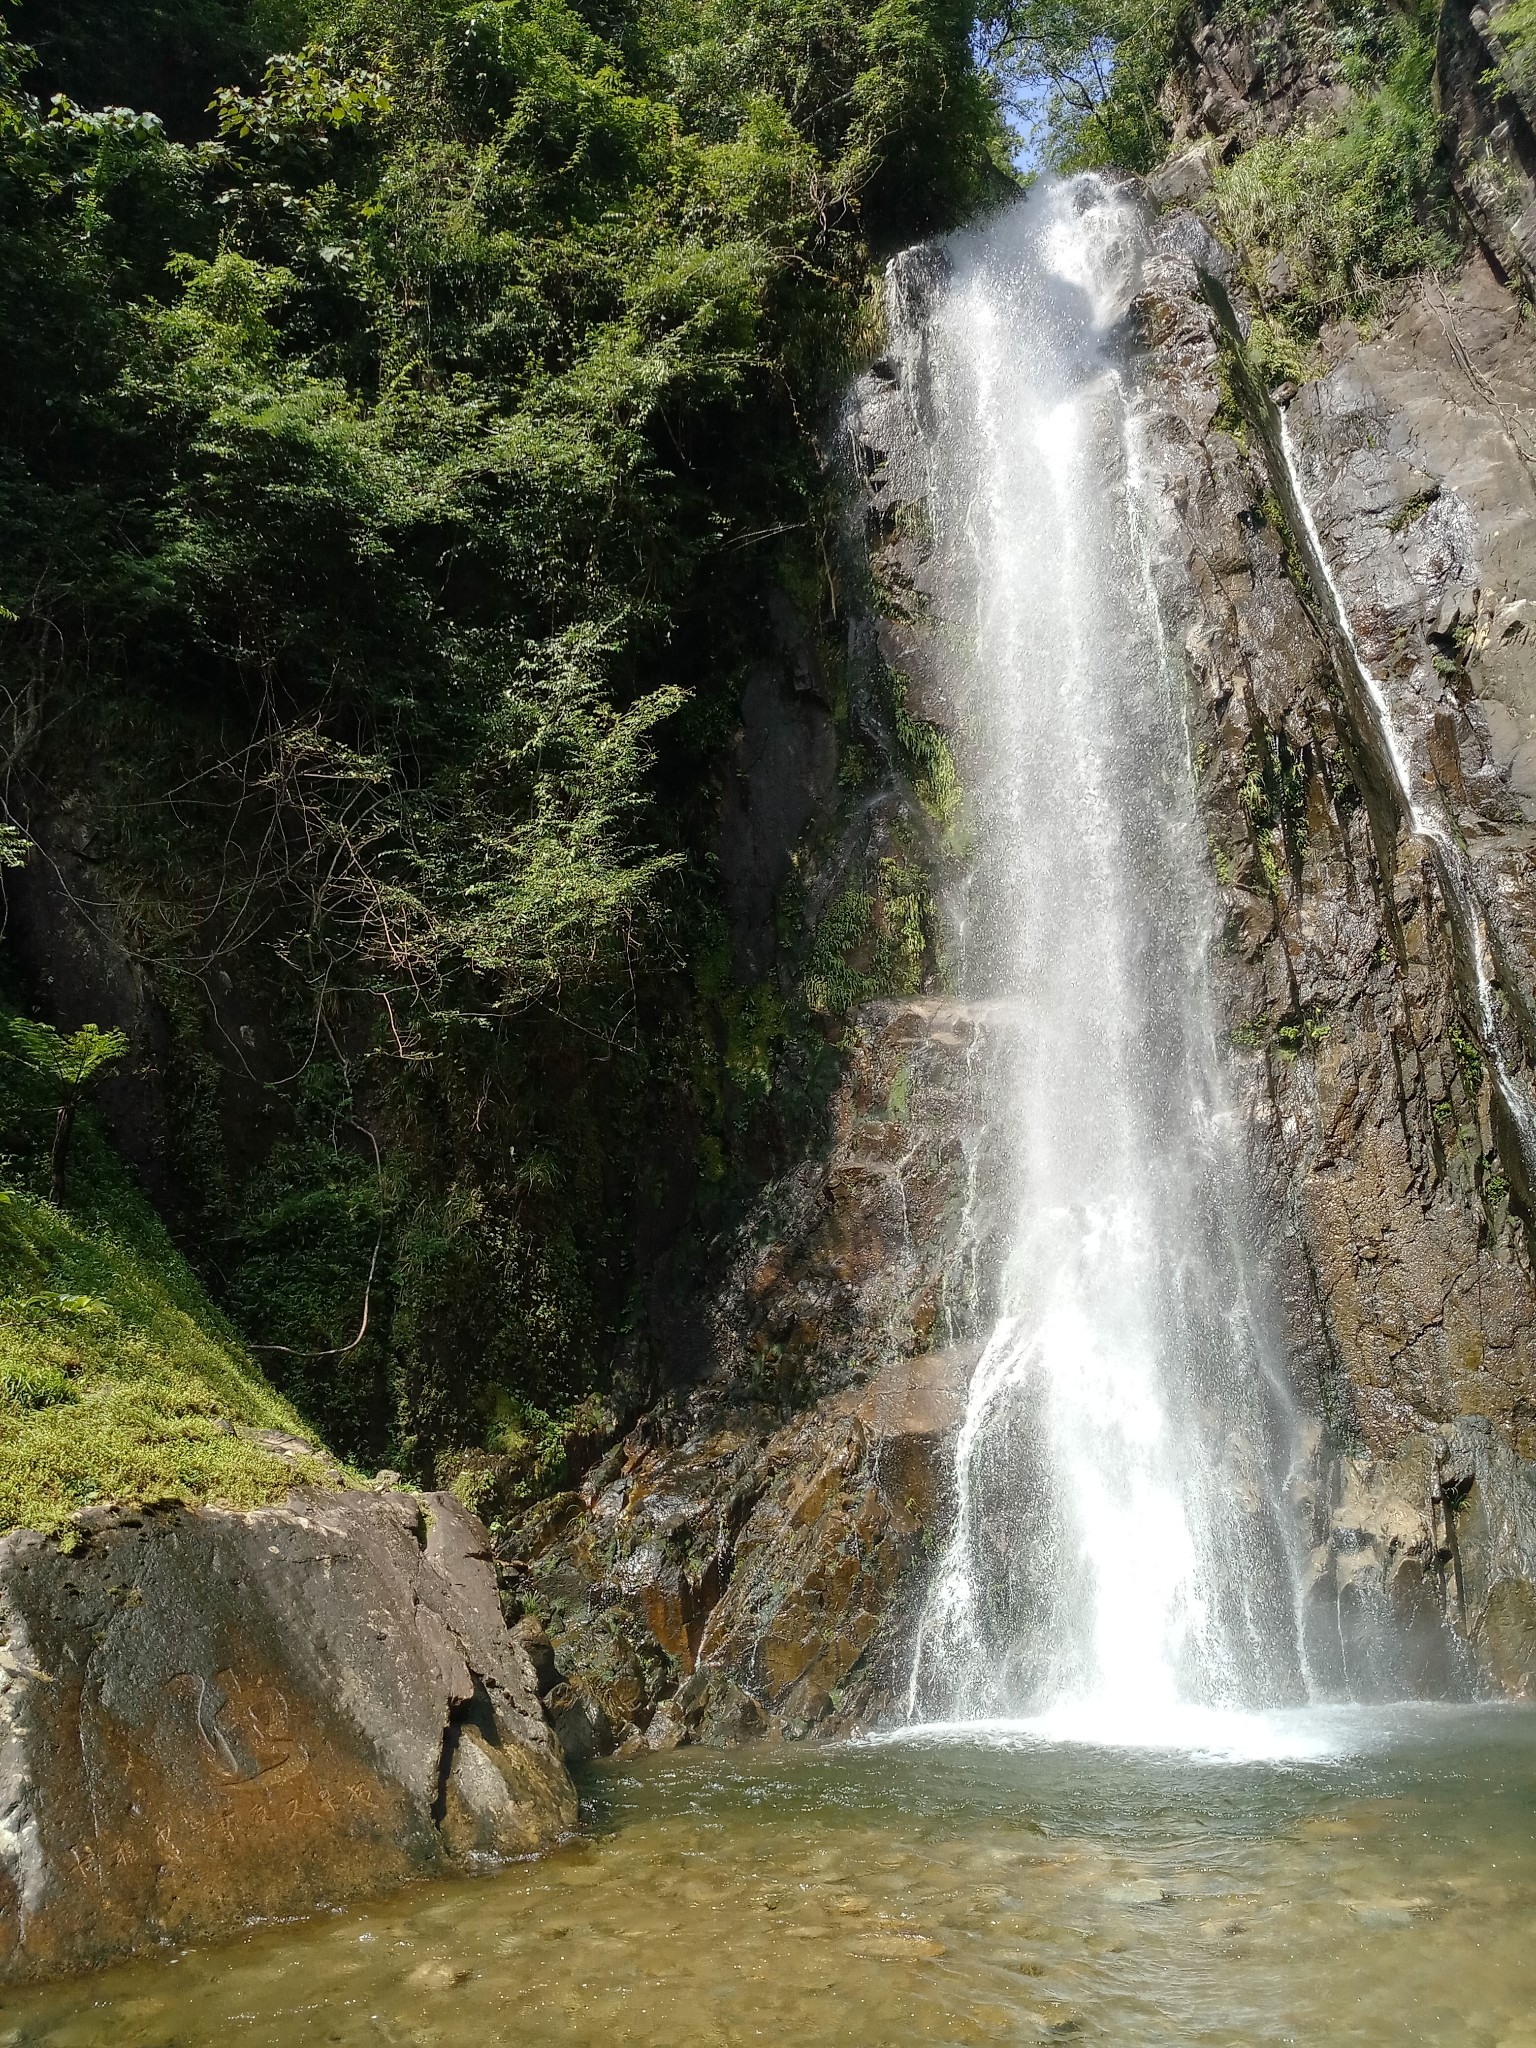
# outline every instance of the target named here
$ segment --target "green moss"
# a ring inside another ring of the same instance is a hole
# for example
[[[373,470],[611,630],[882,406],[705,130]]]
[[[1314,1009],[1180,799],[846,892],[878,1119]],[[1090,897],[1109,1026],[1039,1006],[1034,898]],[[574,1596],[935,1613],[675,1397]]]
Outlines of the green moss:
[[[911,1062],[905,1059],[899,1066],[890,1086],[887,1102],[887,1114],[891,1120],[900,1122],[906,1120],[909,1113],[912,1076]]]
[[[124,1183],[104,1191],[100,1153],[92,1160],[96,1214],[79,1217],[14,1189],[0,1208],[0,1431],[6,1446],[0,1465],[0,1527],[63,1528],[81,1506],[104,1501],[211,1500],[242,1506],[280,1497],[294,1482],[295,1467],[265,1451],[242,1432],[271,1428],[307,1435],[298,1414],[268,1387],[147,1208]]]
[[[934,917],[929,880],[924,868],[911,861],[893,857],[879,862],[871,886],[848,887],[821,918],[815,933],[803,985],[804,999],[813,1013],[840,1015],[871,999],[913,996],[923,987],[931,954],[930,935]]]

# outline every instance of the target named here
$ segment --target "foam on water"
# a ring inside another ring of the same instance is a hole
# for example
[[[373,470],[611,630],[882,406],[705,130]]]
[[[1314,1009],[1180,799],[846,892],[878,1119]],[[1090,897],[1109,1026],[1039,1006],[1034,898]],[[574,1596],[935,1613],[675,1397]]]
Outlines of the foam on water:
[[[1001,1748],[1081,1745],[1092,1749],[1157,1753],[1203,1763],[1324,1762],[1375,1755],[1389,1746],[1398,1725],[1379,1708],[1344,1705],[1253,1711],[1215,1708],[1179,1701],[1129,1713],[1110,1696],[1060,1704],[1034,1716],[915,1723],[868,1738],[872,1741],[916,1742],[940,1747],[968,1743]]]

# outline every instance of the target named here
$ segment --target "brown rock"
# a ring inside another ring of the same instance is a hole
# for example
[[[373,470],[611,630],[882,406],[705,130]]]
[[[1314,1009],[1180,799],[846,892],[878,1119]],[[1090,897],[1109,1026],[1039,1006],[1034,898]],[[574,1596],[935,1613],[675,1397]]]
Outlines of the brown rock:
[[[764,1413],[719,1416],[675,1447],[655,1442],[637,1447],[628,1474],[595,1498],[589,1522],[572,1526],[530,1571],[529,1591],[582,1584],[585,1612],[570,1612],[554,1631],[559,1663],[570,1679],[545,1702],[572,1763],[599,1752],[626,1723],[645,1723],[647,1747],[665,1748],[689,1741],[733,1742],[859,1723],[892,1708],[904,1689],[910,1627],[925,1581],[927,1556],[947,1528],[951,1443],[962,1414],[972,1350],[894,1360],[863,1387],[843,1391],[778,1429]],[[601,1702],[608,1730],[594,1730],[593,1711]]]
[[[527,1657],[533,1672],[536,1689],[541,1699],[555,1685],[558,1676],[553,1646],[541,1623],[533,1616],[525,1616],[514,1625],[511,1633],[514,1641]]]
[[[308,1493],[251,1513],[188,1509],[91,1515],[75,1550],[26,1531],[0,1537],[0,1976],[16,1979],[95,1964],[150,1943],[207,1938],[253,1917],[290,1914],[440,1867],[453,1856],[520,1853],[548,1844],[575,1822],[575,1797],[539,1708],[531,1665],[503,1627],[483,1528],[449,1495]]]

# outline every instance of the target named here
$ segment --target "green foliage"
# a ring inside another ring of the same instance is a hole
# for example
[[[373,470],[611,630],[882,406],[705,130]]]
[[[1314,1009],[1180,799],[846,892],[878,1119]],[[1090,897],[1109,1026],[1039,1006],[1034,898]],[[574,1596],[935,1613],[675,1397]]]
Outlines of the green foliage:
[[[809,1025],[695,971],[720,939],[710,905],[715,794],[767,585],[779,580],[814,615],[829,511],[816,426],[867,337],[870,276],[884,250],[955,220],[995,189],[996,112],[955,0],[715,0],[687,8],[524,0],[63,0],[26,9],[36,62],[0,37],[0,308],[9,346],[0,410],[0,749],[33,781],[79,796],[113,914],[172,1032],[166,1062],[183,1216],[275,1378],[346,1447],[428,1474],[437,1450],[482,1437],[503,1394],[557,1416],[612,1371],[642,1277],[706,1132],[721,1149],[720,1191],[778,1163],[820,1071]],[[909,885],[879,885],[866,982],[910,984],[927,914]],[[939,814],[950,801],[943,760],[914,726],[914,780]]]
[[[1249,739],[1244,748],[1244,777],[1237,791],[1238,801],[1249,819],[1256,849],[1271,893],[1279,894],[1282,880],[1281,857],[1298,874],[1308,847],[1307,792],[1307,768],[1305,757],[1295,751],[1283,733],[1259,733]]]
[[[1275,1040],[1283,1058],[1294,1058],[1306,1051],[1313,1051],[1328,1038],[1331,1028],[1330,1022],[1320,1010],[1314,1009],[1299,1017],[1284,1021],[1275,1028]]]
[[[1492,28],[1498,38],[1502,54],[1495,81],[1529,104],[1536,99],[1536,0],[1509,0],[1509,4],[1493,11]]]
[[[925,810],[943,830],[952,830],[959,821],[963,791],[953,754],[945,735],[935,724],[915,716],[908,708],[905,679],[887,670],[885,678],[888,705],[895,733],[913,788]]]
[[[1035,146],[1052,167],[1062,171],[1111,166],[1137,171],[1153,169],[1163,155],[1170,128],[1158,101],[1182,39],[1196,16],[1191,0],[1011,0],[982,10],[978,27],[993,66],[1033,116]]]
[[[1394,280],[1450,261],[1455,249],[1444,224],[1448,188],[1439,155],[1441,122],[1432,97],[1433,32],[1393,15],[1380,33],[1390,52],[1352,53],[1339,67],[1354,93],[1343,113],[1258,142],[1217,173],[1214,198],[1222,229],[1239,256],[1246,280],[1262,305],[1278,306],[1305,331],[1337,318],[1371,319],[1379,314]],[[1272,365],[1291,375],[1299,365],[1289,361]]]
[[[13,1015],[6,1023],[8,1047],[0,1048],[0,1056],[13,1058],[42,1078],[61,1102],[73,1101],[96,1079],[126,1055],[129,1043],[122,1032],[87,1024],[67,1035],[43,1022]]]
[[[125,1055],[129,1045],[123,1033],[86,1024],[67,1036],[46,1023],[14,1015],[5,1024],[10,1050],[0,1049],[0,1056],[16,1061],[43,1082],[56,1113],[50,1163],[50,1200],[61,1205],[65,1197],[67,1161],[78,1106],[86,1088]]]
[[[1482,1051],[1474,1037],[1456,1025],[1452,1025],[1448,1033],[1466,1089],[1475,1100],[1482,1084],[1484,1067]]]
[[[36,47],[42,83],[48,93],[60,90],[91,106],[115,103],[156,110],[179,135],[206,132],[206,107],[214,87],[257,68],[265,51],[304,34],[312,11],[305,0],[15,0],[13,27],[21,42]]]
[[[363,127],[389,112],[393,100],[388,83],[379,73],[363,68],[344,69],[329,46],[315,45],[297,53],[281,53],[267,58],[260,91],[249,94],[232,85],[219,88],[210,104],[221,137],[274,148],[301,141],[324,143],[341,130]]]
[[[862,1003],[878,998],[913,996],[923,987],[931,954],[933,912],[926,870],[909,860],[892,857],[878,862],[871,887],[849,886],[824,914],[816,928],[802,985],[805,1001],[814,1013],[840,1016]]]

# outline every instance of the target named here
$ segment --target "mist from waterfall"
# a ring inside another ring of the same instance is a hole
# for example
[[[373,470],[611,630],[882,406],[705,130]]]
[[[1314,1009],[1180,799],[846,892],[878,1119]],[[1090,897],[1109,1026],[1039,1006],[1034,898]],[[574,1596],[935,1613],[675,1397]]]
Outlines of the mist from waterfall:
[[[922,1620],[910,1692],[915,1720],[1038,1717],[1059,1733],[1142,1740],[1191,1711],[1298,1703],[1308,1695],[1297,1617],[1297,1560],[1285,1496],[1294,1431],[1258,1289],[1245,1265],[1243,1153],[1225,1095],[1206,974],[1214,905],[1178,678],[1167,663],[1139,517],[1136,412],[1117,362],[1141,258],[1143,227],[1131,201],[1092,175],[1043,187],[989,226],[946,243],[947,273],[915,315],[899,290],[890,307],[926,454],[938,631],[947,647],[976,852],[956,918],[959,992],[995,1004],[1002,1026],[985,1118],[1006,1194],[987,1317],[992,1331],[974,1375],[956,1453],[957,1518]]]

